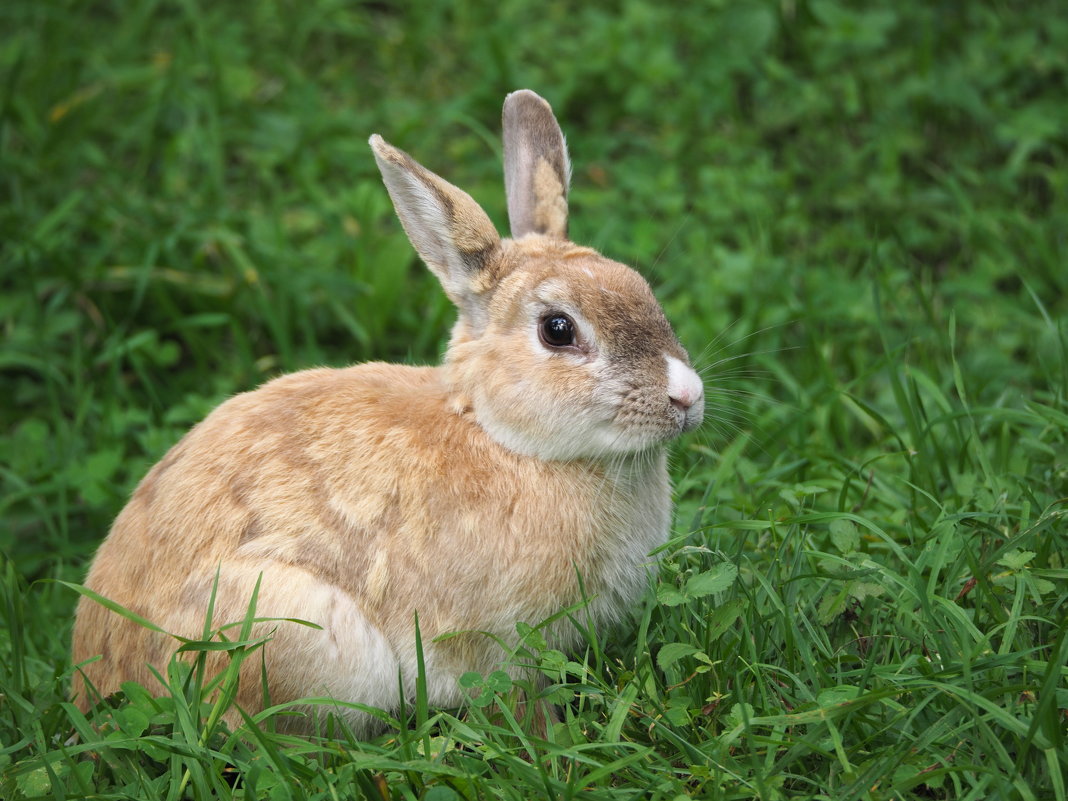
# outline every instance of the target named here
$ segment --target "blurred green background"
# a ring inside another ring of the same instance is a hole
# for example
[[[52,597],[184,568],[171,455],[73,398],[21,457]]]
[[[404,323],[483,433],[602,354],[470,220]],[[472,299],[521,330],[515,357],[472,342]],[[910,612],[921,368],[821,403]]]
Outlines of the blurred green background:
[[[78,580],[90,554],[146,468],[219,401],[285,371],[373,359],[427,363],[437,360],[453,317],[448,302],[403,237],[365,142],[375,131],[475,197],[505,232],[499,112],[505,93],[528,86],[552,102],[574,160],[571,237],[637,267],[652,282],[684,344],[706,370],[711,414],[704,429],[675,450],[681,533],[698,532],[694,542],[725,549],[739,534],[702,529],[706,508],[720,521],[785,517],[812,509],[865,511],[908,549],[950,513],[971,519],[985,566],[1004,555],[1006,539],[1043,522],[1040,568],[1063,572],[1064,528],[1057,505],[1068,492],[1068,11],[1063,3],[788,0],[656,2],[393,2],[4,0],[0,12],[0,542],[15,587],[49,576]],[[35,597],[46,633],[18,645],[61,674],[73,595],[44,586]],[[1043,603],[1047,621],[1065,619],[1064,577]],[[827,622],[846,606],[820,607]]]
[[[993,404],[1050,384],[1063,352],[1063,325],[1068,287],[1065,235],[1068,203],[1068,17],[1059,3],[852,3],[822,2],[585,3],[113,2],[11,2],[0,15],[0,261],[2,296],[3,545],[36,577],[57,559],[83,559],[146,466],[220,399],[285,370],[378,358],[433,361],[453,314],[403,238],[373,164],[366,137],[377,131],[474,195],[505,231],[498,114],[506,92],[528,86],[551,100],[573,153],[572,237],[640,268],[657,288],[684,343],[697,355],[713,342],[745,342],[751,351],[781,350],[769,393],[796,402],[814,382],[850,383],[882,352],[873,317],[883,315],[895,346],[923,365],[935,335],[956,317],[957,359],[976,380],[976,402]],[[845,446],[864,431],[833,405],[828,430]]]

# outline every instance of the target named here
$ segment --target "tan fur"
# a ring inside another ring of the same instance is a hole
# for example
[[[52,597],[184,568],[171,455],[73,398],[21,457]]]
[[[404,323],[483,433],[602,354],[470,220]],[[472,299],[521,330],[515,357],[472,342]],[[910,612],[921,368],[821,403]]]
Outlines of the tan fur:
[[[561,181],[560,175],[547,160],[539,159],[535,170],[532,189],[536,199],[533,218],[535,231],[546,232],[551,231],[567,232],[567,212],[566,187]]]
[[[588,596],[593,620],[604,624],[623,617],[644,588],[650,551],[663,541],[670,520],[669,489],[661,444],[701,419],[697,404],[680,416],[666,366],[668,359],[687,360],[646,283],[632,270],[558,237],[529,234],[517,240],[499,240],[473,199],[375,137],[371,143],[408,234],[461,310],[443,366],[413,367],[373,363],[342,369],[316,369],[288,375],[227,401],[187,434],[145,477],[96,554],[86,585],[181,637],[200,637],[209,596],[218,576],[215,624],[242,620],[257,580],[261,580],[257,616],[303,618],[323,626],[320,631],[288,622],[258,623],[255,634],[272,637],[261,657],[247,660],[237,701],[250,713],[263,708],[258,674],[264,660],[273,704],[318,695],[394,708],[399,672],[409,692],[415,684],[414,617],[419,615],[432,703],[455,704],[462,698],[455,678],[467,670],[492,670],[505,655],[488,634],[512,642],[517,621],[537,623]],[[92,701],[81,675],[106,695],[129,678],[152,686],[149,665],[163,671],[177,643],[81,599],[74,631],[74,697],[84,710]],[[572,314],[582,335],[573,348],[554,350],[537,339],[542,318],[551,313]],[[558,648],[576,641],[566,621],[548,633]],[[352,724],[367,729],[365,718],[347,712]],[[434,641],[450,631],[467,634]]]

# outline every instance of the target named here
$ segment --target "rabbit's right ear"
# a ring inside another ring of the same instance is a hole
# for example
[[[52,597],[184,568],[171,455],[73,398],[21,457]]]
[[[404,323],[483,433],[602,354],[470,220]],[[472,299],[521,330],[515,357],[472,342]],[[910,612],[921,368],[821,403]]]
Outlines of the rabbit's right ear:
[[[566,240],[568,215],[567,195],[571,169],[563,134],[548,102],[530,90],[519,90],[506,96],[503,111],[504,163],[507,202],[512,237],[517,238],[532,232]]]
[[[423,167],[402,151],[390,145],[377,134],[371,136],[369,142],[398,216],[410,241],[422,259],[440,280],[447,295],[463,311],[472,311],[468,302],[489,256],[500,244],[500,236],[485,212],[469,195]]]

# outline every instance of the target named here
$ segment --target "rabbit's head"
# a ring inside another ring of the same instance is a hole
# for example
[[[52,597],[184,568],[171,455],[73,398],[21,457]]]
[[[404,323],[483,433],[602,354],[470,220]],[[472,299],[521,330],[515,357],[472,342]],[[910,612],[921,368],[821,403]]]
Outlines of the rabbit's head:
[[[506,192],[512,239],[502,239],[483,210],[469,195],[430,172],[376,135],[369,141],[400,219],[416,251],[439,279],[460,312],[444,362],[457,413],[470,413],[493,439],[513,451],[547,460],[611,457],[645,451],[699,425],[703,414],[703,387],[645,280],[635,271],[567,239],[567,196],[570,168],[564,138],[547,101],[526,89],[507,96],[503,113]]]

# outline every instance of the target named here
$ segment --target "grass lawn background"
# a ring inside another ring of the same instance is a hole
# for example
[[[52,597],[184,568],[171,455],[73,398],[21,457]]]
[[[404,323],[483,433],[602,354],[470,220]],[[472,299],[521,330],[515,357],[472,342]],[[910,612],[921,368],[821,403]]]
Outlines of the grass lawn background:
[[[1068,799],[1068,503],[1068,12],[1061,3],[787,2],[464,3],[6,0],[0,10],[0,798],[597,798]],[[497,676],[474,678],[468,710],[415,709],[379,741],[286,739],[268,719],[235,735],[223,729],[198,677],[177,671],[148,694],[133,687],[92,725],[66,702],[73,590],[97,544],[144,471],[219,401],[291,369],[376,359],[429,364],[439,357],[453,311],[404,238],[365,141],[376,131],[473,195],[505,230],[498,115],[505,93],[526,86],[546,96],[563,125],[574,163],[571,236],[645,273],[707,381],[707,424],[672,450],[678,514],[659,579],[630,625],[567,656],[544,648],[532,630],[521,655],[548,673],[564,719],[547,742],[530,738],[510,718],[511,688]]]

